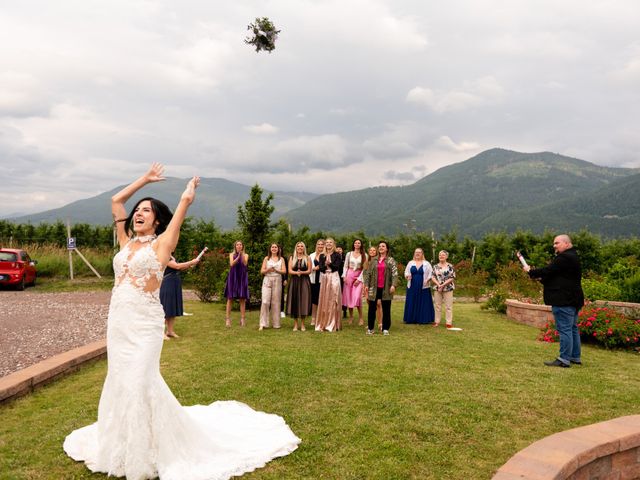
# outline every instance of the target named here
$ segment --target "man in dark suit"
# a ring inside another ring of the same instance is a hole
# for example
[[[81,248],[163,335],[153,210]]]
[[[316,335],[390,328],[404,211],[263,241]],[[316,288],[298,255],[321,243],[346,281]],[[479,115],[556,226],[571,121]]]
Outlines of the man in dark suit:
[[[568,235],[559,235],[554,238],[553,245],[556,255],[552,262],[544,268],[533,269],[527,265],[524,268],[531,278],[539,279],[543,285],[543,296],[545,304],[552,306],[552,310],[560,340],[560,354],[555,360],[543,363],[548,366],[562,367],[566,368],[574,364],[581,365],[581,349],[580,334],[578,328],[578,313],[584,304],[584,298],[581,286],[581,264],[577,253]]]

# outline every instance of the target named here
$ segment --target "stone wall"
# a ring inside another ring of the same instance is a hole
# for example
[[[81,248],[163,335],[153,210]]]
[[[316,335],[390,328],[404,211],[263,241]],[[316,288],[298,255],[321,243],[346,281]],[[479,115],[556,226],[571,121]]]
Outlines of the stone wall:
[[[539,328],[543,328],[547,322],[554,320],[551,311],[551,306],[526,303],[511,299],[506,300],[507,309],[506,313],[507,317],[517,322]],[[637,303],[596,301],[595,303],[602,306],[606,305],[612,308],[620,311],[627,315],[640,312],[640,304]]]
[[[573,429],[551,435],[530,445],[516,454],[496,472],[492,480],[540,480],[544,479],[565,480],[627,480],[640,479],[640,415],[632,415]]]
[[[551,307],[546,305],[530,304],[511,299],[506,300],[507,309],[506,313],[507,317],[517,322],[538,328],[542,328],[546,323],[553,320],[553,316],[551,312]]]

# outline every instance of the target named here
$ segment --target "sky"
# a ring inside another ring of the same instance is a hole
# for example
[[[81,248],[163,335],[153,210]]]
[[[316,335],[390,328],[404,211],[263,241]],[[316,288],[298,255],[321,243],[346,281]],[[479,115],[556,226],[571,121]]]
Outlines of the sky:
[[[525,152],[551,151],[607,166],[640,168],[640,5],[637,0],[448,0],[275,0],[247,1],[25,0],[0,4],[0,216],[43,211],[98,194],[136,179],[154,160],[165,164],[168,177],[217,177],[274,190],[326,193],[377,186],[410,184],[444,166],[465,160],[493,146]],[[273,53],[257,52],[244,42],[248,24],[262,15],[270,18],[281,31]]]

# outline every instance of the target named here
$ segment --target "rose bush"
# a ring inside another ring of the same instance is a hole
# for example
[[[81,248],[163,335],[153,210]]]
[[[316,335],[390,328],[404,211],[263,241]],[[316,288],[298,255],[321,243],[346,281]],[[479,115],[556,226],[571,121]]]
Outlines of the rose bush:
[[[621,312],[607,306],[599,306],[588,302],[580,312],[578,327],[583,340],[597,343],[609,348],[628,348],[640,350],[640,319],[637,314],[626,315]],[[555,322],[551,321],[542,328],[538,338],[539,340],[551,343],[559,341],[558,333],[555,326]]]

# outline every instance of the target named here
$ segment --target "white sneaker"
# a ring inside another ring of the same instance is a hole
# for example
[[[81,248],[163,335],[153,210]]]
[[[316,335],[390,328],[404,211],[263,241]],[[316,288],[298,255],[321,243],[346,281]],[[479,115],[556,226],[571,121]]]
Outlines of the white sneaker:
[[[280,312],[280,317],[283,318],[285,318],[285,312],[283,311]]]
[[[383,330],[383,335],[387,336],[389,335],[389,331],[387,330]]]
[[[366,334],[369,335],[373,335],[375,333],[374,330],[370,330],[368,328]]]

